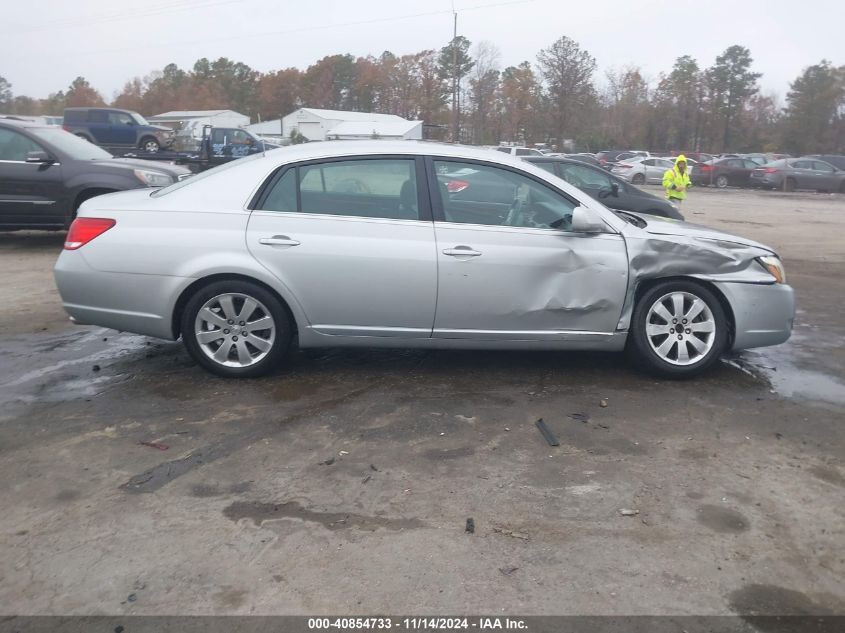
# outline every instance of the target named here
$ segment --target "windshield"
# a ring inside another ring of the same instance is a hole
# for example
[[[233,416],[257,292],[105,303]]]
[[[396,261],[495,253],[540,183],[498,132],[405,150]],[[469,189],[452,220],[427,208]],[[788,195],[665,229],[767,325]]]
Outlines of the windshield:
[[[130,113],[135,120],[138,124],[139,125],[149,126],[150,124],[143,116],[136,112],[132,111]]]
[[[114,158],[111,154],[97,146],[60,128],[30,128],[31,133],[38,138],[49,144],[72,159],[79,160],[97,160]]]

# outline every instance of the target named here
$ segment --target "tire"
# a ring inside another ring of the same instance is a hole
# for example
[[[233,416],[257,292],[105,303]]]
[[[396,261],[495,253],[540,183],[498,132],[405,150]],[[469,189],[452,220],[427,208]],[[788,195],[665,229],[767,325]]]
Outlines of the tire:
[[[157,153],[160,149],[160,144],[156,138],[150,137],[144,137],[139,144],[139,148],[147,152],[152,153]]]
[[[787,192],[791,192],[795,191],[796,185],[796,181],[792,178],[785,178],[783,185],[783,190]]]
[[[720,303],[712,291],[697,283],[689,281],[668,281],[659,283],[645,292],[635,306],[629,333],[627,352],[633,361],[647,371],[664,377],[677,378],[691,377],[702,373],[715,363],[726,349],[728,342],[728,320]],[[679,334],[672,320],[677,313],[682,328],[684,315],[689,314],[696,305],[695,301],[700,301],[699,310],[687,325],[693,326]],[[674,307],[676,296],[682,297],[681,309],[676,312]],[[657,306],[662,306],[666,318],[660,316],[661,309]],[[684,337],[678,342],[677,336]]]
[[[645,184],[645,176],[642,174],[635,174],[632,178],[632,184],[638,185],[642,185]]]
[[[228,378],[244,378],[265,375],[275,368],[288,350],[292,334],[291,320],[282,304],[274,294],[258,284],[247,281],[233,280],[213,282],[197,290],[188,300],[181,318],[181,332],[185,347],[194,360],[210,372]],[[250,323],[269,326],[248,330]],[[204,319],[201,313],[209,318]]]
[[[729,182],[727,176],[723,175],[719,175],[715,180],[715,186],[722,189],[727,187]]]

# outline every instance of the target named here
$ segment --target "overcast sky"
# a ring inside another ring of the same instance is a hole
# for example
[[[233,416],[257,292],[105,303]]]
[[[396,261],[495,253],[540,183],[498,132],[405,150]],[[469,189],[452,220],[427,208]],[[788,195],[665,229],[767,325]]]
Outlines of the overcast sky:
[[[845,15],[843,0],[821,0],[805,5],[794,0],[507,0],[133,0],[40,0],[34,3],[21,0],[2,0],[3,19],[0,23],[0,74],[13,84],[13,93],[39,97],[67,87],[76,76],[82,75],[109,100],[132,76],[142,76],[171,62],[188,69],[199,57],[225,57],[244,62],[261,72],[292,66],[304,68],[321,57],[333,53],[376,54],[389,50],[399,55],[442,46],[452,37],[452,6],[458,11],[458,32],[473,41],[490,40],[500,49],[502,67],[536,59],[536,53],[564,34],[576,40],[598,59],[600,82],[606,69],[638,64],[652,83],[682,54],[690,54],[706,67],[728,46],[737,43],[750,47],[763,90],[784,97],[790,81],[805,67],[827,57],[837,64],[845,64],[842,26]]]

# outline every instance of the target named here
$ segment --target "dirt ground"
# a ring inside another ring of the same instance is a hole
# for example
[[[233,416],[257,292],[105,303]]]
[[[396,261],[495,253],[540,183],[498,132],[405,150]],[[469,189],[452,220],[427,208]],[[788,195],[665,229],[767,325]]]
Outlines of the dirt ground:
[[[800,306],[791,342],[726,359],[710,374],[690,382],[663,381],[635,373],[614,354],[343,351],[299,352],[272,378],[237,382],[214,378],[193,364],[179,344],[68,323],[61,309],[51,271],[63,234],[0,233],[3,352],[0,368],[0,614],[257,614],[490,613],[547,614],[845,614],[845,318],[845,196],[694,189],[683,210],[689,220],[755,238],[780,250]],[[560,440],[560,447],[548,447],[533,423],[542,417]],[[464,531],[468,517],[474,519],[475,533]]]

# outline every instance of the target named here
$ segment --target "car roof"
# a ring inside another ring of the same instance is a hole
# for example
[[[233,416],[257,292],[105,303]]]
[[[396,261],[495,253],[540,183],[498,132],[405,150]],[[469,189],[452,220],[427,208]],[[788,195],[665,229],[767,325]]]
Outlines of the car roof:
[[[312,142],[284,147],[267,153],[266,158],[280,165],[290,162],[334,158],[351,157],[367,155],[416,155],[423,156],[432,155],[449,158],[462,158],[522,167],[526,162],[522,158],[480,147],[425,141],[403,140],[398,141],[382,140],[350,140],[348,141],[330,141]]]
[[[51,128],[55,126],[49,126],[39,122],[29,121],[21,119],[5,117],[6,116],[0,116],[0,124],[7,124],[12,127],[31,128]]]

